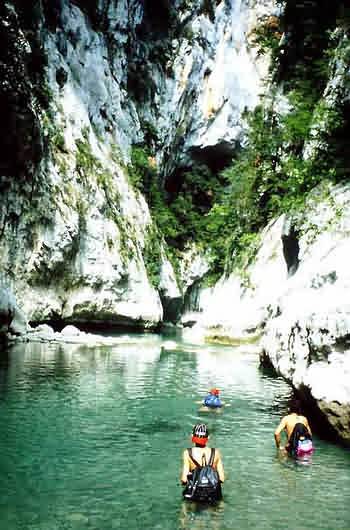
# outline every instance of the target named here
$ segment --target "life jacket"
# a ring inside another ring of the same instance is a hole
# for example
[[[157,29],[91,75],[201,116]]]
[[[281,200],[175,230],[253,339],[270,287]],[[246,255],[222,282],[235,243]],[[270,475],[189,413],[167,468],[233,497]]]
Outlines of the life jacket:
[[[291,435],[288,442],[288,450],[291,455],[296,457],[300,456],[309,455],[314,451],[312,440],[312,436],[304,424],[300,423],[296,423],[294,427]]]
[[[204,405],[210,408],[217,408],[222,407],[222,403],[219,397],[213,394],[208,394],[205,398],[203,404],[204,402]]]
[[[221,484],[218,473],[213,467],[215,456],[215,448],[212,448],[209,463],[207,463],[203,454],[202,466],[194,459],[191,448],[189,448],[188,453],[190,458],[196,467],[188,476],[188,480],[185,488],[183,494],[184,499],[192,501],[210,503],[214,503],[222,498]]]

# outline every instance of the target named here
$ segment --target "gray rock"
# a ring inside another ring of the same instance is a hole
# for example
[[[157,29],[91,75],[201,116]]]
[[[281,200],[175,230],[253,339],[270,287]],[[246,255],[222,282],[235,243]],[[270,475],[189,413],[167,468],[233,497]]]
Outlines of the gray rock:
[[[78,336],[83,333],[79,330],[79,329],[72,325],[68,325],[64,327],[61,332],[61,335],[66,337],[69,336]]]
[[[329,402],[320,400],[317,402],[320,410],[326,417],[333,430],[344,443],[346,445],[350,447],[350,404],[341,404],[335,401]]]
[[[41,324],[27,331],[31,334],[41,334],[49,337],[53,336],[55,332],[54,331],[52,327],[46,324]]]
[[[15,299],[12,293],[4,286],[0,286],[0,333],[7,333],[15,312],[16,304]]]
[[[3,284],[0,284],[0,334],[24,335],[27,331],[28,327],[27,319],[24,313],[18,308],[15,297],[11,290]]]
[[[0,200],[12,205],[8,217],[14,221],[5,225],[0,245],[1,269],[16,270],[16,293],[18,304],[31,321],[48,321],[57,317],[71,323],[125,325],[141,328],[155,328],[166,318],[174,322],[179,319],[184,295],[164,250],[164,242],[159,241],[159,288],[147,268],[146,249],[148,235],[154,227],[147,204],[139,192],[134,190],[128,181],[126,163],[130,158],[130,145],[142,142],[151,129],[157,137],[150,141],[157,145],[156,163],[160,174],[169,174],[178,163],[188,163],[194,149],[199,156],[207,156],[217,147],[227,157],[241,139],[243,126],[239,118],[243,109],[253,107],[257,103],[268,61],[258,58],[254,49],[247,45],[247,37],[259,17],[274,10],[273,0],[248,3],[210,3],[209,12],[202,13],[200,0],[193,1],[190,8],[178,0],[169,4],[169,20],[165,20],[164,36],[161,40],[143,39],[140,27],[155,24],[142,0],[108,2],[108,9],[99,4],[61,0],[53,10],[52,28],[35,33],[43,38],[42,46],[48,58],[48,68],[41,72],[40,87],[47,85],[51,112],[45,113],[47,120],[38,120],[39,112],[30,112],[27,118],[35,122],[36,139],[25,143],[27,150],[22,157],[33,179],[23,182]],[[18,33],[26,45],[20,65],[30,57],[30,49],[13,6],[11,38],[16,46]],[[193,274],[204,274],[204,268],[187,266],[181,271],[185,289],[190,288]],[[20,316],[13,326],[13,333],[23,332],[24,324]],[[37,147],[41,143],[50,145],[51,153]],[[187,30],[178,38],[176,29],[182,32],[185,23]],[[25,136],[34,127],[24,127]],[[41,194],[32,196],[37,187]],[[37,15],[40,20],[40,6]]]
[[[9,326],[9,332],[14,335],[24,335],[27,333],[28,329],[28,322],[25,314],[17,307],[16,308],[14,314],[14,316]]]

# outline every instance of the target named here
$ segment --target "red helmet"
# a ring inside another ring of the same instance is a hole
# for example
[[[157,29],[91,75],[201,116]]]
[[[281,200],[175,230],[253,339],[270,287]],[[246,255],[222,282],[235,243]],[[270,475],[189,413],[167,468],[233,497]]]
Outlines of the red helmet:
[[[218,391],[220,390],[216,388],[212,388],[210,391],[210,395],[211,394],[218,396],[220,391]]]

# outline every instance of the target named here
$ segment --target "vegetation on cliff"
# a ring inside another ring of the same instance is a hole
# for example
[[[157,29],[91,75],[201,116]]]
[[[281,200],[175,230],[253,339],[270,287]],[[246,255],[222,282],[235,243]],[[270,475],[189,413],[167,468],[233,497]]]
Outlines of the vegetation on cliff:
[[[226,243],[227,252],[214,252],[216,271],[222,272],[242,263],[256,247],[258,233],[272,217],[299,210],[303,206],[307,193],[324,180],[340,181],[348,178],[350,173],[349,156],[349,139],[348,104],[339,92],[335,101],[328,101],[324,91],[329,80],[335,77],[340,55],[346,63],[350,50],[347,32],[348,28],[342,2],[326,3],[321,10],[317,2],[300,2],[297,7],[294,2],[287,2],[281,20],[263,19],[255,34],[255,45],[259,46],[259,53],[271,51],[272,55],[268,95],[254,111],[247,114],[247,139],[244,147],[224,174],[229,183],[229,189],[209,214],[211,239],[220,250]],[[337,25],[343,28],[334,32]],[[284,100],[284,110],[280,100]],[[281,37],[278,44],[276,36]]]
[[[272,16],[262,18],[251,36],[251,42],[259,54],[270,53],[271,67],[267,85],[267,94],[257,108],[241,117],[246,124],[246,140],[228,168],[221,172],[195,161],[187,167],[178,169],[164,181],[150,162],[154,153],[151,141],[134,148],[130,170],[134,183],[145,195],[149,203],[155,220],[174,256],[184,249],[189,241],[194,241],[207,255],[211,264],[211,279],[215,281],[223,272],[229,272],[234,267],[245,268],[258,246],[260,230],[273,218],[281,214],[300,210],[304,206],[306,195],[324,180],[337,182],[348,178],[350,170],[349,159],[349,139],[348,104],[344,95],[338,93],[334,101],[328,102],[324,92],[330,80],[336,76],[340,60],[347,62],[350,54],[348,15],[341,1],[330,3],[322,0],[321,6],[316,2],[284,2],[280,17]]]
[[[148,202],[155,224],[146,244],[144,257],[154,286],[158,285],[161,254],[160,243],[164,237],[173,265],[189,243],[195,242],[210,260],[212,280],[236,266],[244,269],[259,244],[259,232],[272,217],[301,208],[308,193],[323,180],[340,181],[349,177],[349,104],[344,96],[348,87],[329,104],[323,95],[329,81],[338,75],[339,62],[349,63],[349,13],[340,0],[330,3],[326,0],[291,2],[281,2],[281,16],[269,16],[261,19],[250,39],[258,54],[270,54],[272,64],[268,81],[269,94],[254,111],[246,113],[242,118],[246,124],[246,138],[230,165],[222,171],[207,161],[194,158],[164,175],[158,169],[154,155],[161,147],[154,123],[147,122],[139,111],[145,142],[133,146],[128,171],[130,183],[143,194]],[[1,106],[5,111],[2,124],[4,147],[2,152],[0,190],[9,197],[22,196],[27,212],[35,214],[34,222],[49,223],[54,208],[54,189],[50,189],[50,178],[43,178],[45,160],[49,159],[50,150],[62,176],[66,172],[64,136],[55,124],[50,93],[45,77],[46,59],[41,32],[46,30],[55,31],[61,24],[61,5],[59,1],[24,4],[15,0],[16,11],[5,4],[0,9],[0,38],[3,45],[0,54],[0,70],[3,74],[0,89]],[[144,1],[144,17],[126,43],[129,95],[137,104],[152,101],[152,80],[146,67],[148,60],[165,70],[174,52],[172,47],[174,40],[186,37],[186,14],[193,10],[213,20],[217,2],[180,2],[178,11],[166,0],[160,2]],[[94,173],[97,183],[106,195],[107,215],[115,220],[125,240],[130,236],[122,221],[118,207],[120,200],[111,175],[92,154],[85,134],[77,143],[75,175],[79,184],[91,185],[90,173]],[[108,13],[94,0],[84,2],[76,0],[96,31],[108,31]],[[23,212],[17,200],[12,205],[8,202],[6,215],[10,223],[15,224]],[[84,219],[84,203],[76,200],[74,205]],[[179,127],[178,139],[187,132]],[[175,137],[173,146],[182,147]]]

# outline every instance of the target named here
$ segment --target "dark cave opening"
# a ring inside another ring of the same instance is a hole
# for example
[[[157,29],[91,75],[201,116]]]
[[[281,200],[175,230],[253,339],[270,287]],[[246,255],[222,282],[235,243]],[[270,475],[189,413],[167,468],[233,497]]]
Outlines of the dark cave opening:
[[[194,161],[204,164],[209,167],[211,171],[216,172],[221,172],[231,163],[235,150],[230,143],[222,141],[221,143],[215,145],[198,148],[195,147],[191,148],[190,153]]]
[[[299,265],[299,242],[295,230],[292,228],[288,234],[283,234],[282,237],[283,253],[285,260],[287,266],[288,276],[292,276],[297,270]]]

